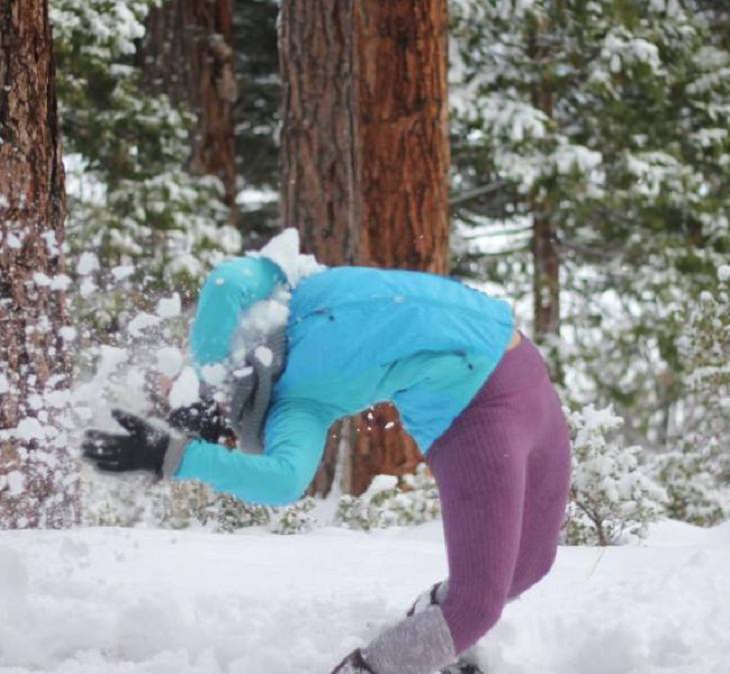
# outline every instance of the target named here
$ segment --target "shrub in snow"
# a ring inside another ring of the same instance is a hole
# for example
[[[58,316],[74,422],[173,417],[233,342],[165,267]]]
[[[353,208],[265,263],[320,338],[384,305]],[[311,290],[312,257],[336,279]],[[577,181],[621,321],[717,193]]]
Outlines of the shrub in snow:
[[[213,516],[215,524],[215,531],[226,533],[232,533],[239,529],[255,526],[265,526],[271,521],[271,508],[259,505],[246,503],[229,494],[213,495],[207,511]],[[200,522],[205,524],[204,519]]]
[[[717,469],[720,454],[718,446],[702,446],[699,439],[689,437],[687,446],[683,449],[660,454],[652,458],[651,465],[657,480],[665,489],[668,495],[667,512],[670,517],[700,526],[711,526],[730,516],[730,501],[727,492],[723,492],[718,484]]]
[[[271,528],[272,533],[289,535],[287,534],[307,533],[316,527],[319,523],[314,513],[316,502],[314,498],[310,497],[305,497],[296,503],[284,508],[278,509],[278,516],[275,523]]]
[[[589,544],[607,545],[620,543],[627,533],[643,538],[649,523],[658,519],[663,512],[667,496],[664,490],[649,477],[639,462],[640,446],[625,447],[610,437],[622,424],[623,420],[614,414],[611,408],[595,409],[592,404],[568,415],[573,437],[573,473],[566,534],[568,544]]]
[[[85,466],[81,474],[81,520],[83,526],[109,526],[130,527],[142,523],[146,519],[145,515],[149,508],[154,506],[158,495],[149,488],[150,478],[146,476],[128,475],[121,477],[114,475],[103,475]]]
[[[717,287],[712,292],[706,291],[701,294],[699,302],[687,301],[682,311],[678,312],[677,319],[682,325],[682,333],[678,341],[678,350],[688,372],[686,384],[688,397],[683,423],[684,453],[689,453],[691,447],[695,447],[700,454],[696,460],[702,469],[714,474],[716,487],[722,484],[730,486],[730,457],[725,450],[730,443],[730,264],[718,264],[716,270]],[[730,225],[727,218],[723,223],[726,230]]]
[[[340,497],[336,517],[337,523],[348,528],[366,530],[396,526],[414,525],[437,519],[441,513],[440,502],[436,485],[425,464],[418,464],[415,474],[402,476],[399,482],[397,477],[384,475],[376,476],[366,492],[358,497],[346,495]]]

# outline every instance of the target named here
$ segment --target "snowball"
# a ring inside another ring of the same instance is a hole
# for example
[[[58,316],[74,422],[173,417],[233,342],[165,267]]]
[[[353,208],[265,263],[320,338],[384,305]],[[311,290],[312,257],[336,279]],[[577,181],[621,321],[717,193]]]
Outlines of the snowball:
[[[225,366],[219,363],[205,365],[201,369],[201,373],[204,381],[211,386],[221,386],[225,381],[227,370]]]
[[[77,337],[77,333],[76,329],[71,326],[64,326],[59,329],[58,333],[62,340],[66,342],[71,342]]]
[[[76,269],[79,275],[84,276],[100,268],[99,261],[96,255],[90,252],[83,252],[79,258]]]
[[[128,357],[128,353],[126,349],[106,345],[102,345],[99,350],[100,354],[100,360],[97,366],[97,377],[103,379],[109,376],[116,370],[118,366],[126,361]]]
[[[287,304],[281,302],[276,299],[269,299],[256,302],[244,315],[242,319],[243,328],[253,329],[268,334],[280,327],[286,325],[289,315],[289,309]]]
[[[312,255],[303,255],[299,253],[300,244],[298,231],[294,228],[288,228],[274,237],[257,253],[249,253],[249,255],[266,257],[276,263],[284,273],[290,285],[294,287],[304,278],[322,271],[325,267],[319,264]]]
[[[254,354],[255,357],[263,366],[268,367],[272,364],[273,360],[273,354],[270,348],[264,346],[260,346],[255,349]]]
[[[7,474],[6,479],[6,483],[10,493],[10,495],[17,496],[23,492],[25,485],[25,478],[21,472],[14,470]]]
[[[157,369],[166,376],[175,376],[182,368],[184,360],[183,355],[179,349],[175,347],[161,347],[156,353]]]
[[[10,389],[9,383],[7,378],[4,374],[0,373],[0,394],[2,394],[7,393]]]
[[[47,275],[40,272],[35,272],[33,275],[33,280],[36,285],[40,287],[47,287],[51,285],[51,279]]]
[[[25,417],[20,422],[15,430],[15,436],[25,441],[29,441],[35,439],[44,439],[46,434],[43,426],[35,417]]]
[[[60,274],[55,276],[51,279],[50,286],[52,290],[59,291],[66,291],[69,287],[71,283],[71,278],[64,274]]]
[[[56,237],[56,233],[53,231],[46,231],[40,237],[44,239],[49,256],[54,257],[58,255],[60,251]]]
[[[726,282],[730,281],[730,265],[721,265],[717,271],[719,280],[722,282]]]
[[[180,315],[181,311],[181,301],[179,293],[175,293],[169,298],[163,298],[159,300],[156,310],[156,314],[161,318],[172,318]]]
[[[97,287],[94,281],[90,278],[84,278],[81,284],[79,291],[82,297],[86,298],[87,297],[96,291]]]
[[[127,331],[134,337],[140,337],[143,331],[160,323],[161,319],[160,317],[144,312],[140,312],[131,320],[127,326]]]
[[[111,273],[114,279],[118,282],[123,280],[130,276],[134,273],[135,269],[133,266],[127,265],[120,265],[112,268]]]
[[[185,367],[174,383],[169,394],[169,401],[171,408],[175,408],[192,405],[199,400],[199,393],[200,383],[195,371],[192,367]]]

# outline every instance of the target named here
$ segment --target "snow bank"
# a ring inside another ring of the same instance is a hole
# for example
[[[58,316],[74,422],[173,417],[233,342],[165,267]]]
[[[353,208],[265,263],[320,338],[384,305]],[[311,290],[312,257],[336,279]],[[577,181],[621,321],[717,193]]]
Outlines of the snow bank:
[[[82,529],[69,532],[0,531],[0,671],[9,674],[246,674],[326,674],[347,651],[365,643],[390,622],[398,620],[417,594],[447,572],[439,522],[419,527],[387,530],[371,534],[331,528],[318,529],[306,536],[278,537],[252,529],[236,536],[137,529]],[[707,531],[665,522],[651,533],[661,544],[642,547],[561,548],[554,570],[544,581],[507,608],[499,624],[477,647],[477,656],[496,674],[725,674],[730,643],[730,524]]]

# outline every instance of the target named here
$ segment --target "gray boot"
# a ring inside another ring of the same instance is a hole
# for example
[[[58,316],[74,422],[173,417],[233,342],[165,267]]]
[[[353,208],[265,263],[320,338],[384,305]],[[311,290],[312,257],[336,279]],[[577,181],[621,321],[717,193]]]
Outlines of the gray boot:
[[[361,649],[357,649],[351,653],[333,670],[332,674],[376,674],[365,661]]]

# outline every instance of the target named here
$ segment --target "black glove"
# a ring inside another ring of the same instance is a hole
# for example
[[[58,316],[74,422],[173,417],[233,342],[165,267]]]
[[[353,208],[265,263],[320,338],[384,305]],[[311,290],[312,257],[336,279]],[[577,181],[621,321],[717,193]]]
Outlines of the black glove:
[[[174,409],[168,416],[168,424],[188,434],[196,435],[209,442],[217,443],[221,435],[226,434],[226,426],[222,415],[216,402],[210,399],[206,399],[191,405]]]
[[[113,409],[112,416],[129,434],[111,433],[94,429],[85,431],[82,447],[84,457],[95,462],[97,467],[102,470],[117,472],[139,470],[149,470],[161,473],[164,459],[170,438],[169,434],[149,424],[141,418],[118,409]]]

